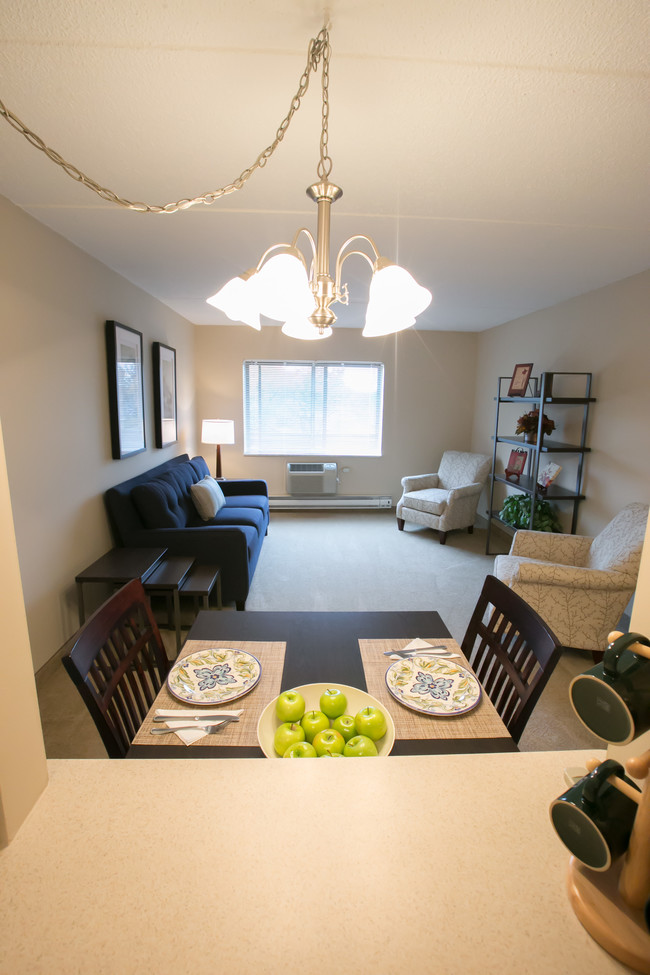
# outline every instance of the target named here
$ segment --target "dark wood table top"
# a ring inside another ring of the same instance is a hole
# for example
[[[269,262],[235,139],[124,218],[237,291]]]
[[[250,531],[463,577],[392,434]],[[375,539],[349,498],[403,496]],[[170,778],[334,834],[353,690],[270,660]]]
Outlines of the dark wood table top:
[[[343,612],[243,612],[210,610],[199,612],[186,639],[201,640],[280,641],[287,643],[281,689],[326,681],[345,684],[367,690],[365,676],[358,643],[359,639],[388,638],[449,638],[450,634],[438,613],[431,611]],[[508,737],[496,739],[429,739],[404,741],[396,740],[391,755],[516,751],[516,744]],[[193,750],[184,745],[131,745],[128,758],[198,758],[263,757],[260,748],[203,747]]]
[[[144,579],[162,560],[167,550],[166,548],[114,548],[79,573],[75,578],[76,583],[93,582],[127,582],[134,578]]]

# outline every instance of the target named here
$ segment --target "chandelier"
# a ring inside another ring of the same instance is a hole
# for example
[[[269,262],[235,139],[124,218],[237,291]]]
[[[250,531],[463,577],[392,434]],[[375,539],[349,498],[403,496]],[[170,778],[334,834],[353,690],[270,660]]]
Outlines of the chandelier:
[[[331,335],[336,318],[332,305],[336,303],[347,305],[349,301],[348,286],[342,282],[342,265],[352,255],[362,256],[370,266],[372,273],[363,336],[377,336],[398,332],[414,324],[416,316],[426,309],[432,300],[431,292],[417,284],[408,271],[381,256],[372,238],[362,234],[352,236],[343,243],[336,258],[334,277],[330,273],[330,213],[332,204],[342,195],[342,189],[329,180],[332,164],[328,149],[330,43],[328,30],[325,26],[309,44],[307,64],[287,115],[276,131],[275,139],[236,179],[222,187],[199,196],[161,205],[128,200],[88,176],[50,147],[0,101],[0,116],[70,177],[112,204],[143,213],[171,214],[199,204],[211,205],[223,196],[241,189],[254,172],[263,167],[282,141],[308,87],[310,75],[322,63],[322,122],[317,182],[307,188],[307,194],[317,205],[317,240],[305,227],[298,230],[291,243],[274,244],[265,251],[257,265],[227,282],[208,302],[221,310],[230,318],[261,329],[260,315],[283,323],[282,332],[301,339],[320,339]],[[307,259],[298,246],[304,236],[309,246]],[[357,248],[364,243],[372,253]]]
[[[257,265],[231,279],[207,302],[225,313],[231,320],[242,322],[256,329],[261,330],[260,316],[283,322],[282,332],[292,337],[309,340],[320,339],[330,335],[337,316],[331,307],[336,303],[347,305],[349,301],[348,287],[342,280],[343,263],[353,255],[364,257],[372,271],[363,336],[369,337],[396,333],[414,324],[416,316],[428,307],[432,299],[431,292],[419,285],[408,271],[381,255],[371,237],[361,234],[349,237],[339,249],[334,268],[334,277],[330,272],[330,220],[332,204],[342,196],[341,188],[329,180],[332,164],[328,149],[330,43],[327,29],[323,28],[315,39],[310,40],[307,65],[297,97],[306,91],[310,71],[322,64],[322,121],[317,182],[307,188],[306,193],[317,205],[317,239],[304,226],[297,231],[291,243],[275,243],[264,252]],[[304,237],[308,246],[307,259],[298,246]],[[372,253],[359,249],[360,241]]]

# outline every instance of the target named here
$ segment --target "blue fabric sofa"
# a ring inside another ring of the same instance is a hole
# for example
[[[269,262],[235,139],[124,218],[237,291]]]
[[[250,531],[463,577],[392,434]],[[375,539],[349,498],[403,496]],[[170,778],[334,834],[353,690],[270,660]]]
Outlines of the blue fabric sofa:
[[[226,601],[234,601],[238,610],[243,610],[269,522],[268,486],[264,480],[227,480],[218,482],[227,501],[212,520],[205,521],[198,515],[189,488],[210,473],[204,458],[183,454],[147,472],[116,485],[105,492],[104,499],[116,545],[127,547],[166,547],[169,554],[193,556],[199,564],[216,565],[221,568],[222,597]]]

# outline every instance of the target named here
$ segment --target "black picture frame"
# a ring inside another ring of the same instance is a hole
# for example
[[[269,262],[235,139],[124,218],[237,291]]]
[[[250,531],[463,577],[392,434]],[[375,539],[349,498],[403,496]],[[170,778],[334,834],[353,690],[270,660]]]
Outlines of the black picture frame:
[[[157,448],[163,448],[178,441],[176,369],[176,350],[160,342],[153,342],[152,347],[154,403],[154,426],[155,444]]]
[[[514,369],[507,395],[510,397],[519,396],[524,397],[526,394],[533,367],[533,363],[526,363],[524,364],[517,364]]]
[[[143,341],[141,332],[109,319],[105,324],[108,377],[108,385],[112,459],[124,459],[146,450],[143,365]]]

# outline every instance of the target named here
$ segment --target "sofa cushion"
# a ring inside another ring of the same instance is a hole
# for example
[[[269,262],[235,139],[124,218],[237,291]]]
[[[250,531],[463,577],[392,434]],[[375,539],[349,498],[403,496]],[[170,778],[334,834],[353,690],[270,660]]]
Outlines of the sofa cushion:
[[[441,515],[447,507],[449,491],[439,488],[429,488],[421,490],[409,492],[404,495],[402,499],[403,505],[409,508],[422,511],[436,515]]]
[[[214,518],[226,502],[222,491],[219,485],[215,479],[208,475],[198,482],[190,486],[190,491],[192,499],[198,513],[203,521],[208,521]]]
[[[240,508],[233,505],[225,504],[210,523],[215,525],[242,526],[254,527],[258,534],[263,534],[266,529],[267,520],[264,512],[258,508],[252,507]]]
[[[269,498],[263,495],[233,495],[225,497],[226,506],[230,507],[245,508],[256,508],[268,514],[269,510]]]
[[[178,528],[185,527],[188,522],[187,510],[180,497],[177,486],[169,477],[161,476],[147,483],[135,486],[131,493],[132,499],[146,528],[152,529],[165,528]]]

